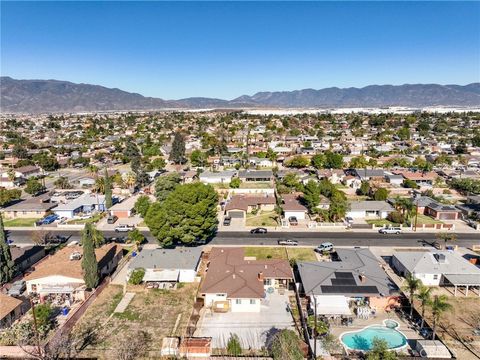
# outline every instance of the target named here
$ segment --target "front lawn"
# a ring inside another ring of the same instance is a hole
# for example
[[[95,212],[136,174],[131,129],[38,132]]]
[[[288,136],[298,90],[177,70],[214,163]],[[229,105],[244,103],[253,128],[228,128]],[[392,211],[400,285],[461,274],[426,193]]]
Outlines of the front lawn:
[[[428,216],[422,214],[418,214],[417,220],[417,224],[419,225],[424,224],[442,224],[443,222],[432,218]],[[415,221],[415,215],[411,220],[412,223],[416,222]]]
[[[86,224],[95,223],[99,221],[104,215],[102,213],[98,213],[87,219],[75,219],[67,221],[67,224],[79,225]]]
[[[398,226],[401,224],[397,224],[390,221],[386,219],[370,219],[365,221],[367,222],[365,223],[371,224],[369,225],[382,226],[386,225],[389,226]]]
[[[260,211],[259,213],[255,215],[251,214],[247,214],[246,222],[246,226],[251,226],[256,227],[265,226],[274,227],[278,225],[277,220],[278,214],[274,211],[264,212]]]
[[[7,220],[6,218],[4,221],[4,226],[7,227],[32,227],[34,226],[36,221],[40,220],[40,218],[17,218],[15,219]]]
[[[266,259],[294,259],[298,261],[316,261],[316,256],[312,248],[303,248],[271,247],[245,247],[245,257],[254,257],[259,260]]]

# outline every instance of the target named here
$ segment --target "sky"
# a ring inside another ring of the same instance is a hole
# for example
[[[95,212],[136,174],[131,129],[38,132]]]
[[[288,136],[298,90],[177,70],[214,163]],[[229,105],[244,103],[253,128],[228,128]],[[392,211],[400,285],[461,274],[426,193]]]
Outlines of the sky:
[[[448,84],[466,84],[480,81],[480,2],[197,2],[25,2],[1,1],[1,27],[0,74],[19,79],[54,79],[96,84],[166,99],[175,99],[197,96],[231,99],[245,94],[252,95],[259,91],[279,91],[331,87],[361,87],[373,84],[433,83]]]

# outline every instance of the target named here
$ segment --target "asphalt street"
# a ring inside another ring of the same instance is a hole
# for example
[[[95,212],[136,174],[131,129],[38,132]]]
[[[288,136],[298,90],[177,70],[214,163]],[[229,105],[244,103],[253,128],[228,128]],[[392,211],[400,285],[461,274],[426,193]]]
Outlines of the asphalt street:
[[[215,245],[276,245],[278,240],[283,239],[293,239],[298,241],[300,245],[309,245],[314,246],[327,241],[332,243],[337,246],[403,246],[407,247],[427,245],[437,240],[435,233],[404,233],[399,235],[393,234],[384,235],[373,232],[272,232],[265,234],[253,235],[245,231],[246,232],[220,232],[211,240],[210,244]],[[24,245],[29,245],[33,244],[32,237],[34,231],[24,230],[8,230],[7,235],[9,240],[13,240],[13,244]],[[480,234],[470,233],[460,233],[455,244],[464,247],[470,247],[475,244],[480,246]],[[70,231],[66,230],[52,229],[51,234],[67,236],[70,241],[80,240],[80,231]],[[108,231],[103,233],[105,237],[111,237],[126,236],[126,233],[116,233],[112,231]],[[149,232],[143,232],[150,243],[155,243],[155,240]]]

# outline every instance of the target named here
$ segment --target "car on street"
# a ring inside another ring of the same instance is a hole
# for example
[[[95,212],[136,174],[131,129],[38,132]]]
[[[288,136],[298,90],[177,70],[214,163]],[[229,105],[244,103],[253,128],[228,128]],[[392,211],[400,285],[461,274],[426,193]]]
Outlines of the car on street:
[[[231,218],[230,216],[226,216],[223,221],[223,226],[230,226],[231,222]]]
[[[114,224],[118,219],[119,218],[115,215],[109,215],[107,219],[107,223],[110,224]]]
[[[18,280],[13,283],[11,287],[8,291],[8,295],[13,296],[20,296],[26,289],[26,282],[23,280]]]
[[[127,232],[131,231],[135,229],[135,226],[126,224],[119,224],[119,225],[115,227],[114,231],[117,232]]]
[[[315,248],[315,251],[319,253],[330,252],[332,252],[334,249],[334,245],[330,242],[324,242]]]
[[[288,218],[289,224],[293,226],[297,226],[298,224],[298,219],[294,216],[292,216]]]
[[[379,233],[382,234],[400,234],[402,233],[402,229],[399,227],[387,227],[379,230]]]
[[[255,228],[251,230],[250,231],[251,234],[265,234],[267,233],[267,229],[266,228],[258,227],[259,228]]]
[[[280,239],[282,240],[278,240],[278,245],[292,246],[296,246],[298,245],[298,241],[297,240],[289,239]]]
[[[67,242],[68,241],[68,237],[59,235],[47,235],[45,238],[45,243],[56,244],[62,244]]]
[[[127,237],[117,236],[119,237],[105,237],[105,242],[107,243],[111,243],[111,242],[115,243],[122,244],[126,243],[127,239]]]
[[[345,217],[345,222],[348,224],[352,225],[354,222],[353,218],[351,217]]]

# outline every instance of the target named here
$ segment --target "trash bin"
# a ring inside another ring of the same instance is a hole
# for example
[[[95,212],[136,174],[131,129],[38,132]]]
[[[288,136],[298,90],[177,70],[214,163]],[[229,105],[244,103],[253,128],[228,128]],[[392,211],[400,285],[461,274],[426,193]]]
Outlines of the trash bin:
[[[65,307],[63,308],[62,309],[62,314],[63,316],[67,316],[69,311],[69,308]]]

